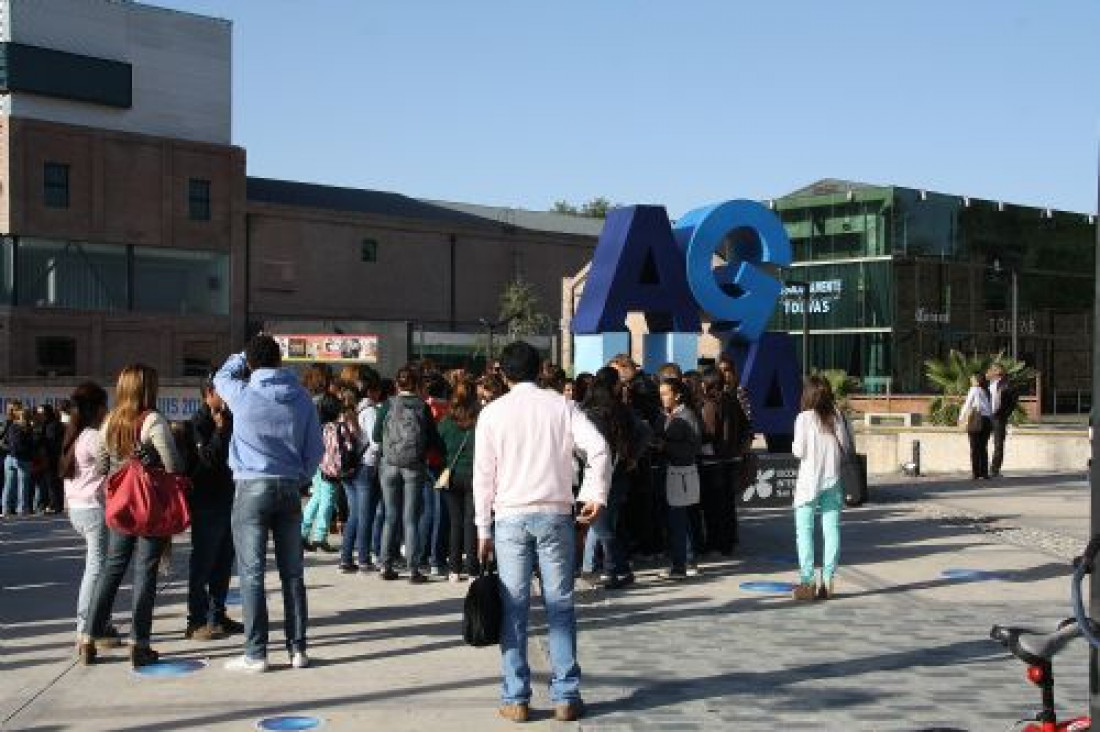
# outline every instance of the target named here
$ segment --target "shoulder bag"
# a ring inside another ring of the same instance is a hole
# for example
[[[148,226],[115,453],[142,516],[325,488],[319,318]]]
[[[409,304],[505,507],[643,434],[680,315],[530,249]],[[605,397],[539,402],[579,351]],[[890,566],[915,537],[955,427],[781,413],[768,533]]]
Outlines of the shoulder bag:
[[[443,470],[435,482],[434,487],[436,491],[444,491],[449,489],[453,469],[462,453],[469,439],[470,431],[467,431],[454,457],[450,462],[447,468]]]
[[[141,429],[150,412],[143,412],[137,419],[135,429],[135,451],[122,468],[108,478],[106,489],[106,522],[110,528],[121,534],[143,537],[169,537],[184,531],[190,526],[191,520],[186,494],[191,484],[190,479],[183,475],[167,473],[162,466],[148,466],[141,460]]]

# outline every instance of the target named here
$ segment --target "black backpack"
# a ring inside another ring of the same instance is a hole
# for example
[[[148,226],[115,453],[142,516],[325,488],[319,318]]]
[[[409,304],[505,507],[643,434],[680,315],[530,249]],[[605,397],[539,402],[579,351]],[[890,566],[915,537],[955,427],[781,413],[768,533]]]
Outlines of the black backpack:
[[[383,428],[382,453],[387,464],[400,468],[413,469],[424,465],[428,431],[426,409],[422,405],[408,406],[400,395],[391,399]]]
[[[499,578],[494,570],[483,568],[482,573],[471,582],[464,602],[463,615],[463,639],[469,645],[475,647],[485,647],[499,644],[503,615]]]
[[[339,453],[340,475],[336,477],[345,480],[352,479],[357,475],[360,469],[364,452],[359,448],[351,431],[345,423],[341,422],[336,425]]]

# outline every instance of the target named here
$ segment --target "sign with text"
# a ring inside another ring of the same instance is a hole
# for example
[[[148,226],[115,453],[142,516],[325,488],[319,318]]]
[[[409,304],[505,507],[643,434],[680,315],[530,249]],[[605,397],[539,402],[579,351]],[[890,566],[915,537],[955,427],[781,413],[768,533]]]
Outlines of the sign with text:
[[[56,406],[71,396],[74,386],[0,386],[0,414],[5,414],[10,403],[17,400],[24,406],[32,409],[42,404],[48,404]],[[160,387],[158,399],[158,410],[170,421],[187,420],[198,410],[202,403],[198,387]],[[109,403],[113,405],[114,387],[106,387]]]
[[[790,454],[755,453],[756,470],[754,474],[749,476],[747,484],[740,487],[736,496],[739,507],[760,508],[784,508],[792,506],[799,465],[799,460]]]
[[[280,346],[284,361],[289,362],[356,363],[379,363],[379,335],[339,335],[333,334],[289,335],[273,334],[273,337]]]

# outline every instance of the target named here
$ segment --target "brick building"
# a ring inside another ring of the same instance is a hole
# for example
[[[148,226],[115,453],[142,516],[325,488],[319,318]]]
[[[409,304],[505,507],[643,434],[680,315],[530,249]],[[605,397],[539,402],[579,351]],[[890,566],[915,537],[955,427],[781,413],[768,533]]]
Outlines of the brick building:
[[[517,276],[532,282],[548,314],[560,312],[560,278],[588,260],[599,230],[598,222],[551,214],[417,200],[399,194],[247,178],[245,151],[231,140],[231,25],[226,21],[134,3],[109,0],[0,0],[0,383],[52,381],[64,386],[83,376],[109,382],[123,364],[140,359],[158,368],[166,379],[193,379],[258,329],[322,333],[368,332],[382,335],[383,362],[389,366],[415,352],[469,353],[485,321],[495,319],[500,289]]]

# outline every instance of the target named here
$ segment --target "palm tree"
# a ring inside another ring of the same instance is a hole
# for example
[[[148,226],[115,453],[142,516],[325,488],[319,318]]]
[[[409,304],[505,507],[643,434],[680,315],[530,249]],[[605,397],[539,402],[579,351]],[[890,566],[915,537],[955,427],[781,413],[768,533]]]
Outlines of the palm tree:
[[[942,425],[953,425],[957,423],[961,406],[970,385],[970,376],[974,373],[985,373],[991,365],[997,364],[1004,368],[1007,380],[1020,391],[1028,390],[1036,372],[1021,361],[1007,356],[1003,351],[993,355],[981,356],[975,354],[968,356],[956,350],[951,350],[945,360],[932,359],[925,361],[926,377],[933,387],[942,393],[931,402],[929,415],[933,424]],[[1019,424],[1026,420],[1026,414],[1022,407],[1018,406],[1011,419],[1013,424]]]

